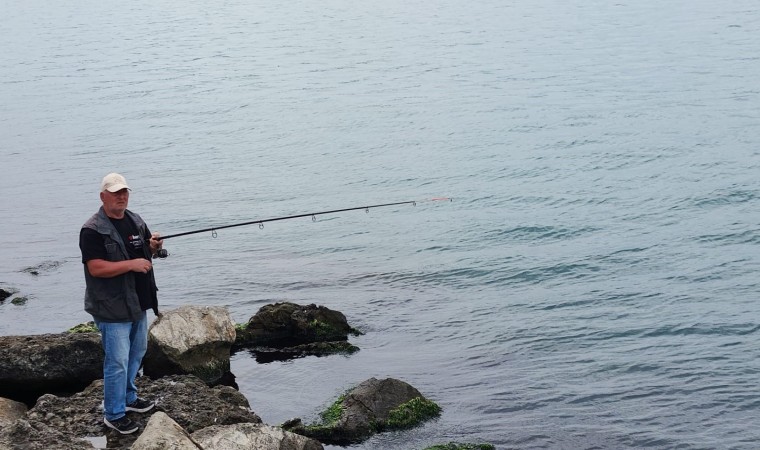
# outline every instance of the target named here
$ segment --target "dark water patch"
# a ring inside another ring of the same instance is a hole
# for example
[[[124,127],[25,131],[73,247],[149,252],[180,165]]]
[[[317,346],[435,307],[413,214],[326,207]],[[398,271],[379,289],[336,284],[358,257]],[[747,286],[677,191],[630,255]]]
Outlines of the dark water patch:
[[[661,366],[649,363],[635,363],[626,367],[622,372],[630,374],[635,373],[642,373],[655,372],[661,369]]]
[[[536,267],[519,271],[512,273],[505,274],[494,282],[502,285],[521,284],[525,283],[529,284],[533,284],[563,280],[579,280],[589,278],[601,271],[600,267],[595,265],[582,263],[561,263],[540,267]]]
[[[677,448],[676,444],[673,440],[669,439],[654,437],[650,437],[644,436],[640,438],[625,439],[625,443],[628,448],[653,448],[658,449],[673,448]]]
[[[752,260],[749,258],[745,258],[737,260],[728,261],[696,269],[691,274],[671,275],[663,279],[689,284],[706,283],[733,279],[746,273],[750,273],[751,271],[749,264]]]
[[[571,330],[560,329],[555,331],[555,333],[548,333],[544,330],[539,329],[523,330],[519,333],[519,338],[512,343],[517,348],[524,348],[531,351],[556,351],[566,348],[573,348],[590,347],[596,344],[590,343],[583,344],[586,341],[601,340],[605,341],[611,338],[605,335],[601,332],[584,327]]]
[[[719,245],[732,244],[736,245],[747,244],[760,244],[760,229],[750,230],[733,232],[729,232],[718,234],[711,234],[698,236],[695,238],[697,242],[708,243]]]
[[[504,180],[527,179],[533,179],[546,177],[546,175],[558,170],[548,165],[541,165],[543,166],[523,167],[515,167],[503,168],[491,177],[491,181]]]
[[[431,265],[427,265],[418,271],[390,272],[366,274],[342,279],[340,284],[364,284],[368,283],[411,288],[423,286],[449,287],[457,289],[507,285],[528,280],[536,283],[541,277],[553,273],[555,277],[573,272],[573,267],[553,266],[524,277],[498,265],[494,268],[463,267],[449,268],[438,268]],[[575,273],[574,277],[583,277],[581,273]]]
[[[593,145],[602,144],[603,142],[598,140],[588,139],[574,139],[572,140],[565,140],[556,142],[552,146],[553,148],[568,149],[572,149],[589,145]]]
[[[648,252],[654,247],[633,247],[633,248],[618,250],[608,254],[597,256],[598,261],[615,265],[625,264],[631,266],[644,263],[648,263],[650,259]]]
[[[326,247],[318,248],[313,250],[310,254],[333,254],[348,253],[352,253],[360,251],[365,248],[362,246],[340,245],[342,246]]]
[[[534,242],[566,240],[590,234],[599,231],[599,228],[593,227],[585,227],[575,228],[559,227],[547,225],[524,225],[502,230],[492,230],[483,234],[486,239],[498,241]]]
[[[725,206],[733,206],[757,201],[760,197],[760,191],[747,189],[743,186],[736,186],[732,188],[716,190],[708,195],[686,199],[681,201],[672,207],[671,210],[695,209],[708,209]]]
[[[710,336],[745,336],[757,333],[760,329],[760,325],[753,323],[745,323],[743,324],[722,324],[724,325],[708,324],[676,325],[663,326],[643,333],[641,337],[660,337],[683,336],[699,335]]]
[[[335,283],[331,280],[326,280],[322,282],[313,280],[311,281],[297,281],[289,282],[269,283],[269,287],[280,291],[291,291],[306,290],[335,287]]]
[[[552,196],[545,196],[525,195],[523,196],[513,196],[506,199],[508,203],[513,204],[519,205],[523,204],[531,206],[532,205],[549,205],[553,202],[557,201],[557,198]]]
[[[543,310],[549,311],[557,309],[567,308],[586,307],[590,305],[596,304],[601,301],[597,299],[587,299],[583,300],[572,300],[546,306],[539,308]]]
[[[576,404],[580,405],[589,404],[595,405],[601,403],[606,403],[616,401],[623,395],[624,391],[620,391],[616,392],[609,392],[589,394],[585,395],[577,396],[567,401],[568,404]]]

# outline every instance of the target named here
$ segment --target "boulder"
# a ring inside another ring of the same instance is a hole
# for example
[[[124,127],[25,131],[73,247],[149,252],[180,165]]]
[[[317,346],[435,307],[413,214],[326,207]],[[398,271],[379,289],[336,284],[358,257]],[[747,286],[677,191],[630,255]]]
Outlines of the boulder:
[[[95,449],[95,447],[88,441],[40,422],[21,419],[6,427],[0,427],[0,449],[7,450],[82,450]]]
[[[93,381],[102,377],[103,353],[99,333],[63,333],[23,336],[0,336],[0,396],[33,405],[39,396],[45,393],[68,393],[83,389]]]
[[[342,312],[332,310],[323,306],[311,305],[303,306],[288,302],[281,302],[264,306],[252,317],[244,327],[238,329],[237,337],[235,343],[236,348],[246,348],[257,347],[261,349],[279,349],[303,347],[292,352],[297,354],[310,351],[305,345],[312,345],[311,350],[322,351],[330,346],[314,346],[315,343],[329,343],[339,341],[348,341],[348,334],[361,334],[350,326]],[[345,346],[339,346],[341,351],[347,350]]]
[[[159,411],[153,414],[147,424],[144,430],[129,450],[164,450],[168,449],[177,450],[202,450],[179,425],[164,413]]]
[[[2,302],[12,295],[13,295],[14,292],[3,290],[5,289],[0,288],[0,302]]]
[[[235,339],[235,331],[234,324],[225,308],[221,307],[202,307],[184,306],[174,310],[165,312],[153,322],[149,330],[148,350],[143,362],[145,374],[154,378],[174,374],[194,374],[210,385],[218,384],[229,373],[230,363],[230,351]]]
[[[391,378],[380,380],[372,378],[363,382],[342,396],[329,408],[321,414],[322,422],[308,426],[303,425],[301,419],[293,419],[282,426],[286,430],[314,438],[324,443],[344,446],[362,442],[377,432],[409,428],[440,415],[441,409],[438,405],[427,399],[415,388],[405,382]]]
[[[28,408],[25,404],[4,398],[0,398],[0,428],[11,424],[20,418],[24,416]]]
[[[264,450],[323,450],[323,446],[318,441],[296,434],[285,431],[280,428],[261,424],[241,423],[233,425],[208,427],[192,434],[193,440],[206,450],[245,450],[249,449]]]
[[[151,414],[163,411],[184,429],[190,432],[214,425],[246,422],[261,423],[261,419],[250,410],[248,401],[241,393],[227,386],[208,387],[203,381],[191,375],[175,375],[155,380],[144,377],[137,378],[137,385],[141,397],[156,401],[157,405],[154,410],[147,414],[128,413],[129,418],[143,424],[147,422]],[[66,398],[49,395],[42,396],[34,407],[27,412],[27,420],[33,427],[44,426],[78,438],[107,435],[108,449],[127,449],[137,438],[139,434],[121,435],[105,427],[101,405],[103,393],[103,380],[97,380],[83,391]]]
[[[239,423],[262,423],[260,417],[251,411],[249,403],[245,396],[238,391],[228,386],[219,386],[209,387],[200,379],[191,375],[172,375],[157,380],[143,381],[144,377],[139,379],[138,385],[140,396],[157,401],[158,409],[165,412],[189,433],[214,425],[225,425]]]

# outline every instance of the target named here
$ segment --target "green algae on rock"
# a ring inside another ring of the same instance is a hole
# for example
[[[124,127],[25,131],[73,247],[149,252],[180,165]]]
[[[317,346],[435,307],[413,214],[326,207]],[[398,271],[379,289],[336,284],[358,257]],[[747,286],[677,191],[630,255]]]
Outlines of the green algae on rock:
[[[392,430],[397,430],[411,428],[427,420],[440,416],[442,410],[440,406],[433,402],[422,397],[418,397],[409,401],[390,411],[387,421],[385,423],[385,428]]]
[[[69,333],[85,333],[100,332],[93,320],[85,323],[79,324],[73,327],[68,330]]]
[[[19,306],[21,305],[25,305],[27,303],[28,299],[28,297],[24,296],[19,296],[21,297],[16,297],[11,300],[11,304]]]

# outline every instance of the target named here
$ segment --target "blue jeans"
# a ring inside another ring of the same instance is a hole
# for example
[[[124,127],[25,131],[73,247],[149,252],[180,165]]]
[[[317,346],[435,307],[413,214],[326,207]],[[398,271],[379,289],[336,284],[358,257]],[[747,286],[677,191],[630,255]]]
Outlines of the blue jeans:
[[[100,332],[105,355],[103,368],[104,376],[104,410],[105,418],[110,421],[116,420],[124,416],[126,412],[126,405],[137,399],[137,390],[135,380],[143,358],[147,349],[147,315],[144,310],[141,316],[136,322],[122,322],[116,323],[95,321]]]

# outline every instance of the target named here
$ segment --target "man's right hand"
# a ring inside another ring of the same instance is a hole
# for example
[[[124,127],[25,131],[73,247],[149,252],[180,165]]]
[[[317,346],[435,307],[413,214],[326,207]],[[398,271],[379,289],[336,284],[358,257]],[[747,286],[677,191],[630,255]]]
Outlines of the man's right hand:
[[[146,259],[142,258],[138,258],[136,259],[128,260],[132,263],[131,267],[131,271],[143,273],[149,272],[152,268],[152,263]]]

